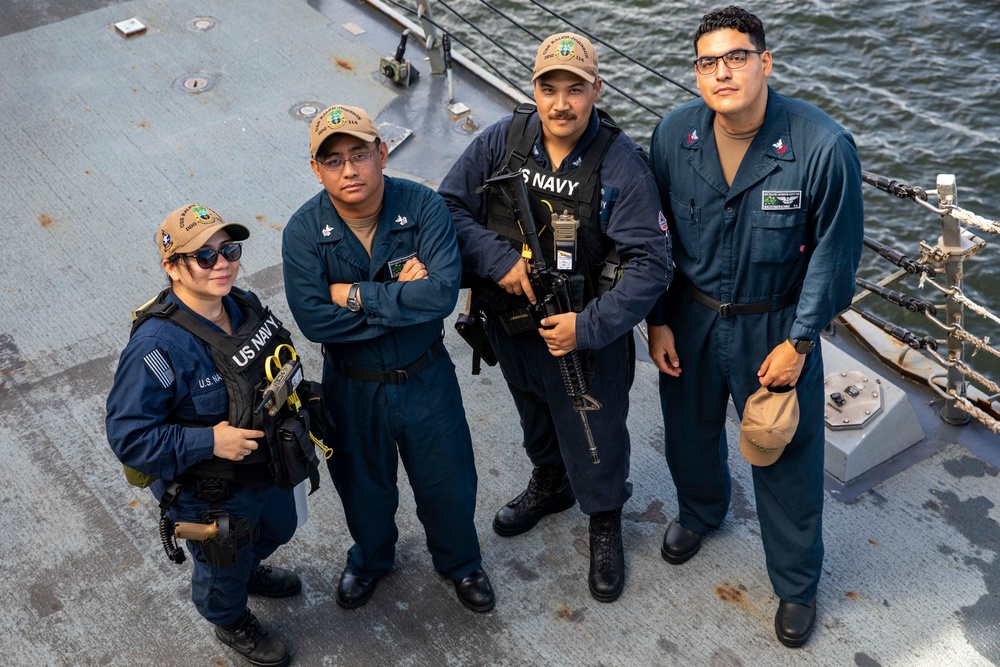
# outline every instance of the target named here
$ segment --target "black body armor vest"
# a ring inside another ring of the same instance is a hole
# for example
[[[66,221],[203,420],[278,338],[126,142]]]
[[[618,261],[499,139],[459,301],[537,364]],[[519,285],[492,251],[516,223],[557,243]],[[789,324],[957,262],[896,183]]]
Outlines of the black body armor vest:
[[[273,354],[280,344],[291,344],[291,336],[276,316],[243,291],[234,286],[230,293],[245,317],[241,326],[230,335],[216,331],[173,302],[164,302],[170,288],[160,293],[151,305],[145,308],[133,322],[130,337],[151,316],[166,319],[186,330],[208,345],[215,365],[225,384],[229,401],[228,420],[231,425],[240,428],[261,430],[271,436],[274,423],[282,414],[270,418],[265,409],[254,415],[255,407],[268,383],[265,372],[266,359]],[[230,480],[249,486],[274,482],[273,448],[266,437],[259,440],[260,446],[242,461],[231,461],[217,457],[198,463],[182,473],[177,480],[183,482],[206,477]],[[205,425],[181,423],[188,426]]]
[[[612,241],[600,233],[601,188],[599,170],[606,152],[620,131],[610,116],[599,110],[600,126],[596,137],[577,167],[568,171],[554,172],[541,168],[532,156],[539,121],[537,116],[529,123],[536,109],[534,105],[522,104],[515,110],[507,138],[507,155],[493,176],[520,171],[525,181],[546,263],[555,265],[555,243],[550,224],[553,215],[567,211],[581,221],[577,236],[578,260],[576,270],[568,274],[574,309],[579,311],[598,294],[597,285],[607,259],[612,255],[616,264],[617,258]],[[525,238],[504,197],[494,190],[489,193],[486,227],[508,240],[520,253]],[[511,297],[501,290],[486,290],[489,294],[484,294],[486,305],[497,313],[527,303],[523,297]]]

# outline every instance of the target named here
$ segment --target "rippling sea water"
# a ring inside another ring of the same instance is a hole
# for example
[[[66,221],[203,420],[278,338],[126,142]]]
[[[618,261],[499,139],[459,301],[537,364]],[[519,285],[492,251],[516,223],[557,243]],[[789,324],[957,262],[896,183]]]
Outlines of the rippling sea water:
[[[1000,3],[994,0],[878,2],[874,1],[782,0],[743,6],[762,18],[775,64],[770,83],[779,92],[815,103],[850,131],[857,142],[863,168],[907,184],[933,190],[938,173],[956,174],[959,205],[992,220],[1000,220]],[[651,1],[613,3],[585,0],[559,5],[545,2],[572,22],[689,88],[696,89],[692,36],[703,14],[724,4]],[[915,257],[922,239],[934,244],[940,233],[939,217],[917,205],[865,185],[866,235]],[[663,115],[693,96],[597,44],[603,78]],[[965,266],[965,293],[1000,315],[1000,236],[978,233],[989,245]],[[524,61],[532,64],[538,41],[499,18],[478,0],[452,0],[448,4],[497,37]],[[658,117],[606,87],[600,103],[637,142],[646,147]],[[441,8],[435,19],[454,30],[527,91],[529,73]],[[494,4],[541,37],[569,27],[527,0],[497,0]],[[942,335],[932,322],[869,298],[873,310],[921,334]],[[859,274],[873,280],[896,268],[867,250]],[[967,312],[967,329],[1000,343],[1000,326]],[[1000,361],[980,353],[972,364],[1000,379]],[[919,292],[914,279],[896,289],[940,303],[936,291]]]

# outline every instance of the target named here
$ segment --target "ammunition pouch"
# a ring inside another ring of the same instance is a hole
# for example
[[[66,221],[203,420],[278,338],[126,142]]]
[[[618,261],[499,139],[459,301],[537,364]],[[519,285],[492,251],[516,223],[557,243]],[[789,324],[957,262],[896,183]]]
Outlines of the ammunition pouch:
[[[531,312],[530,307],[526,306],[513,309],[497,314],[497,319],[507,335],[513,338],[523,337],[533,335],[537,335],[537,326]]]
[[[318,459],[314,445],[310,438],[310,412],[301,411],[293,415],[285,417],[275,427],[274,436],[268,439],[273,443],[275,474],[274,484],[280,489],[288,492],[308,477],[311,484],[310,494],[319,487]]]
[[[201,516],[202,523],[208,524],[218,522],[218,537],[199,542],[202,550],[209,565],[219,568],[228,568],[236,565],[238,551],[245,548],[254,542],[258,538],[259,528],[252,528],[249,517],[235,517],[231,512],[212,510]]]

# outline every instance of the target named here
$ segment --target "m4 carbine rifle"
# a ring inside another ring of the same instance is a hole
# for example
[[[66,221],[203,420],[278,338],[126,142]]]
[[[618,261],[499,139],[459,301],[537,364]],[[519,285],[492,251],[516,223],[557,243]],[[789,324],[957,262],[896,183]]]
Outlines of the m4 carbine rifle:
[[[572,311],[568,277],[546,262],[538,236],[537,227],[522,174],[518,171],[499,175],[487,180],[484,188],[499,187],[523,233],[531,256],[529,261],[530,272],[529,280],[537,302],[528,308],[536,328],[542,328],[541,320],[547,317]],[[587,412],[601,409],[602,405],[590,394],[578,351],[574,349],[566,355],[557,358],[558,363],[567,394],[572,398],[574,409],[580,417],[592,462],[596,465],[600,460],[588,419]]]

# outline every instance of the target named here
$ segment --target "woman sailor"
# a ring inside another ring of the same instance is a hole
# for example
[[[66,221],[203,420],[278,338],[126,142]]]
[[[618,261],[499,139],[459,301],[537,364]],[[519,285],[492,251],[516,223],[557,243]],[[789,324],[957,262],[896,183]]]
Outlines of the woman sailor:
[[[192,599],[200,614],[215,625],[215,636],[255,665],[286,665],[290,659],[286,647],[262,627],[246,605],[248,594],[282,598],[300,592],[302,583],[295,573],[260,563],[290,539],[297,525],[293,495],[276,487],[266,433],[248,418],[235,423],[233,405],[240,403],[252,419],[255,378],[240,380],[242,372],[263,376],[260,363],[241,369],[238,355],[221,356],[218,346],[229,344],[240,350],[252,341],[259,361],[288,338],[280,323],[262,307],[255,296],[232,286],[239,272],[242,244],[250,233],[242,223],[228,223],[206,206],[188,205],[173,211],[156,230],[155,239],[170,286],[136,317],[132,337],[122,353],[107,404],[106,428],[110,446],[126,468],[157,480],[150,487],[166,514],[160,536],[173,561],[183,561],[183,553],[172,544],[171,522],[216,526],[219,538],[186,541],[193,560]]]

